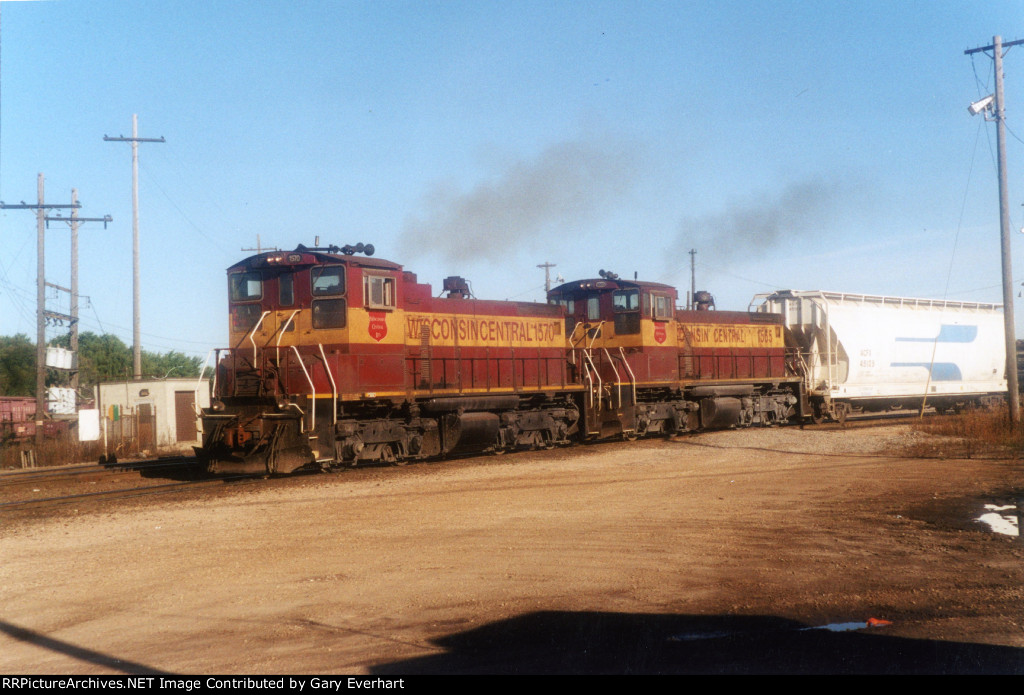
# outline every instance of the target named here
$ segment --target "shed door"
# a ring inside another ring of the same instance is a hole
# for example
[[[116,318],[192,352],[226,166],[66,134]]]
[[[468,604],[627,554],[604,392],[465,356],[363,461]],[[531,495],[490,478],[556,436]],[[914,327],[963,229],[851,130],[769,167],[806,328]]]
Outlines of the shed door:
[[[152,404],[146,403],[141,403],[137,405],[138,431],[139,447],[142,449],[149,449],[153,447],[155,443],[155,413]]]
[[[196,441],[198,433],[196,425],[195,408],[195,394],[191,391],[175,391],[175,398],[176,441]]]

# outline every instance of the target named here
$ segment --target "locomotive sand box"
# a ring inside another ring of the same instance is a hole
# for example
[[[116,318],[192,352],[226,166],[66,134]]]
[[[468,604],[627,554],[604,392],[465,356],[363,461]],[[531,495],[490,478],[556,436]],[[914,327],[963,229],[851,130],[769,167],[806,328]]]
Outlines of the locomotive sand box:
[[[583,441],[778,423],[846,412],[830,391],[823,391],[783,314],[767,303],[755,312],[716,311],[708,293],[697,293],[695,310],[677,310],[677,290],[666,284],[623,279],[601,270],[600,277],[569,282],[549,290],[547,304],[474,299],[462,277],[445,278],[442,298],[398,264],[372,257],[373,247],[361,245],[260,253],[228,268],[231,348],[217,351],[212,406],[202,411],[204,441],[197,453],[211,472],[286,473],[302,468],[416,460],[454,454],[548,447]],[[991,390],[998,393],[1000,381],[990,379]]]

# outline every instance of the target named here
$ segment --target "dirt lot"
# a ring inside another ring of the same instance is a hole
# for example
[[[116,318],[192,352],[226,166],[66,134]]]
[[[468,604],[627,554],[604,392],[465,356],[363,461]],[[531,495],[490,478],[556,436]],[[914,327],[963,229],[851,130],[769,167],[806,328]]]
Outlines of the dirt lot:
[[[913,460],[886,455],[909,437],[905,424],[871,429],[757,430],[306,477],[61,510],[44,516],[0,516],[0,673],[17,673],[690,673],[1024,672],[1024,546],[973,521],[985,503],[1012,500],[1010,490],[1024,488],[1024,467],[1006,460]],[[873,618],[892,624],[844,633],[806,628]]]

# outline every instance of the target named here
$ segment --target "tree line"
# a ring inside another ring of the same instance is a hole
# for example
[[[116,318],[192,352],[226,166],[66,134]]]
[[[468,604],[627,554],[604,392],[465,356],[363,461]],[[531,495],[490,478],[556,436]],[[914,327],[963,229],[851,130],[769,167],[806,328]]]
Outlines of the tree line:
[[[130,379],[132,375],[132,350],[118,337],[108,334],[98,335],[90,331],[79,334],[78,367],[80,389],[89,389],[97,383]],[[34,396],[36,379],[36,345],[24,333],[13,336],[0,336],[0,396]],[[144,350],[140,353],[143,378],[198,377],[204,360],[176,351],[157,353]],[[50,369],[47,373],[47,386],[65,386],[69,384],[69,373]],[[69,348],[71,336],[65,335],[51,342],[51,346]]]

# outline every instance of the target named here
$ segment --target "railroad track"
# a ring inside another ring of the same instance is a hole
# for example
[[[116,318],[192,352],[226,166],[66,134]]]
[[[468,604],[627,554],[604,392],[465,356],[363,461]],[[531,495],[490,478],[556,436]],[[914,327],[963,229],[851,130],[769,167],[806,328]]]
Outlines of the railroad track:
[[[53,508],[80,502],[126,499],[220,485],[257,476],[210,477],[201,472],[194,457],[176,457],[151,460],[46,468],[21,469],[3,472],[0,476],[0,514],[7,512]]]
[[[0,473],[0,488],[7,485],[27,482],[65,478],[71,479],[85,475],[109,473],[121,473],[135,471],[169,471],[175,469],[185,469],[195,466],[196,461],[195,457],[174,457],[157,459],[131,461],[116,463],[75,465],[56,467],[39,467],[7,470]]]
[[[73,466],[50,469],[40,468],[6,471],[0,474],[0,514],[28,510],[56,509],[73,503],[123,500],[223,485],[227,483],[261,480],[266,476],[258,475],[208,476],[198,468],[194,456],[165,459],[134,461],[111,464]],[[807,430],[837,430],[892,426],[917,416],[917,412],[909,410],[855,415],[842,424],[830,422],[820,424],[804,423]],[[477,454],[458,459],[478,458]],[[371,466],[382,470],[387,467]]]
[[[48,509],[70,504],[88,501],[100,501],[121,500],[205,487],[221,486],[227,483],[242,480],[257,480],[259,476],[233,476],[229,478],[221,478],[164,483],[153,485],[60,495],[0,502],[0,514],[11,511]]]

